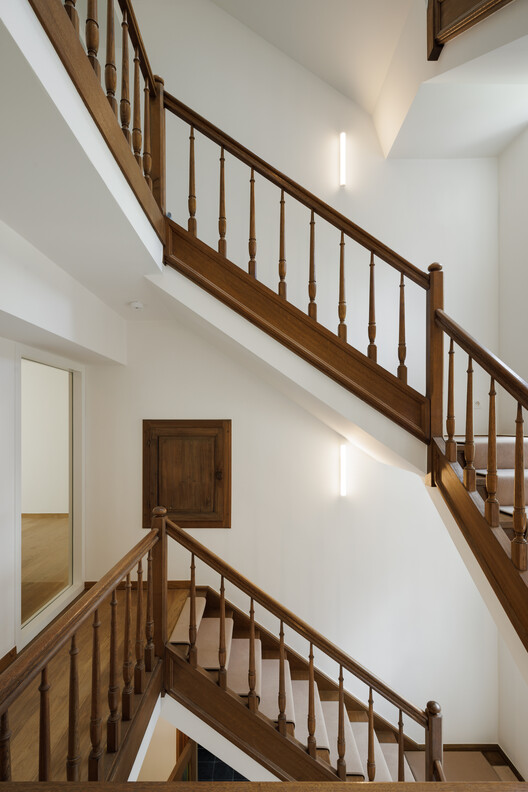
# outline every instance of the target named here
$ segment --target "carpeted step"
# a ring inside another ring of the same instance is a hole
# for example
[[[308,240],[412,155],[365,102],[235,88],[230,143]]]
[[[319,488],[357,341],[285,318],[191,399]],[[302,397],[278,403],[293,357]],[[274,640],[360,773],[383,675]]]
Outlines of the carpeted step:
[[[303,745],[307,746],[308,742],[308,727],[307,723],[308,713],[309,684],[308,680],[292,680],[292,684],[293,700],[295,712],[295,736]],[[315,682],[314,687],[314,697],[316,728],[315,732],[316,744],[317,749],[329,750],[330,746],[323,713],[317,684]]]
[[[393,781],[398,781],[399,753],[399,748],[398,744],[394,742],[388,743],[380,743],[383,754]],[[404,780],[407,782],[412,782],[415,780],[408,762],[404,755]]]
[[[189,644],[190,601],[189,596],[184,604],[177,622],[170,637],[169,642],[174,645],[185,644]],[[196,605],[196,624],[198,629],[203,616],[206,604],[206,598],[201,596],[197,596],[195,601]]]
[[[443,769],[448,782],[496,782],[500,780],[498,775],[481,752],[477,751],[443,751]],[[425,782],[425,751],[410,751],[405,753],[417,782]]]
[[[262,713],[275,722],[278,720],[279,707],[278,702],[279,680],[279,659],[262,659],[261,695],[259,709]],[[285,686],[286,700],[285,713],[287,722],[295,725],[295,712],[293,698],[292,684],[289,661],[285,661]]]
[[[321,704],[330,745],[330,764],[335,769],[337,768],[338,754],[337,748],[339,713],[339,701],[322,701]],[[350,722],[345,711],[344,727],[345,733],[345,744],[346,748],[345,755],[346,770],[347,776],[352,775],[364,778],[363,768]]]
[[[507,469],[515,467],[515,437],[507,436],[499,436],[496,438],[497,460],[497,468],[505,468]],[[474,467],[478,469],[486,469],[488,461],[488,436],[479,436],[474,438],[475,446],[475,452]],[[528,464],[528,438],[525,438],[524,445],[524,455],[526,464]],[[459,441],[463,444],[463,438]]]
[[[359,753],[365,779],[368,779],[367,763],[368,753],[368,732],[369,726],[368,722],[363,721],[361,722],[351,722],[351,726]],[[379,742],[374,733],[374,756],[376,767],[375,782],[390,782],[393,780]]]
[[[219,670],[219,645],[220,619],[217,617],[204,617],[201,621],[198,631],[196,643],[197,651],[197,661],[198,665],[207,670]],[[232,617],[226,617],[225,622],[226,652],[226,667],[229,667],[232,640],[232,636],[234,623]]]
[[[249,664],[249,653],[250,643],[249,638],[238,638],[232,639],[231,646],[231,652],[229,660],[226,664],[227,670],[227,687],[238,695],[247,697],[249,692],[249,682],[248,678]],[[260,699],[261,693],[262,663],[262,651],[260,639],[255,639],[255,667],[256,675],[255,692]]]
[[[510,469],[497,469],[497,491],[496,496],[502,510],[513,506],[514,500],[514,486],[515,472],[513,468]],[[525,500],[525,505],[528,505],[528,469],[525,469],[524,474]],[[486,476],[486,469],[477,469],[477,474],[481,476]]]

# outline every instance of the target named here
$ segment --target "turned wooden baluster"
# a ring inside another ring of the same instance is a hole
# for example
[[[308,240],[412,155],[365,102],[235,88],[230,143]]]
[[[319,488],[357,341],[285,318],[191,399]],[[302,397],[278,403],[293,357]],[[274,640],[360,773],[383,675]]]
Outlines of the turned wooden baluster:
[[[368,713],[368,749],[367,768],[368,780],[372,782],[375,778],[376,771],[375,756],[375,747],[374,722],[373,699],[373,692],[371,687],[369,688]]]
[[[280,211],[280,231],[279,254],[279,277],[278,292],[279,296],[285,299],[287,295],[286,274],[285,241],[285,205],[284,190],[281,188]]]
[[[256,669],[255,646],[255,630],[254,607],[254,602],[251,597],[250,606],[250,628],[249,651],[249,660],[248,681],[249,685],[248,702],[248,706],[251,712],[257,712],[258,708],[258,701],[256,691]]]
[[[466,431],[464,451],[465,460],[464,475],[464,484],[467,490],[471,492],[476,491],[476,472],[474,466],[474,457],[475,451],[474,442],[473,419],[473,369],[471,356],[469,356],[467,373],[468,377],[467,384],[466,417]]]
[[[50,707],[49,694],[50,686],[48,682],[48,671],[47,666],[41,670],[41,682],[39,686],[40,698],[39,729],[39,781],[50,781],[51,756],[50,741]]]
[[[315,690],[314,667],[314,663],[313,644],[310,643],[309,660],[309,680],[308,693],[309,697],[308,704],[308,714],[307,718],[308,736],[308,753],[312,758],[316,758],[317,754],[315,732],[316,727],[315,708]]]
[[[117,72],[115,60],[115,37],[114,14],[114,0],[107,0],[107,28],[106,51],[105,78],[105,83],[107,98],[114,113],[117,119],[117,102],[116,98],[117,78]]]
[[[369,299],[369,314],[368,331],[369,343],[367,351],[368,357],[375,362],[377,361],[377,348],[375,343],[376,335],[375,304],[375,260],[374,255],[371,251],[370,264]]]
[[[309,267],[309,275],[308,290],[309,298],[308,313],[311,319],[317,320],[317,305],[315,300],[316,296],[315,254],[315,221],[314,210],[311,211],[310,228],[310,244]]]
[[[221,575],[220,598],[220,618],[219,641],[219,685],[222,689],[226,689],[227,670],[226,669],[226,659],[227,655],[226,648],[225,619],[225,592],[224,577]]]
[[[100,654],[100,645],[99,630],[101,623],[99,619],[98,610],[96,609],[93,616],[92,665],[91,704],[90,731],[91,749],[88,762],[88,781],[102,781],[104,773],[102,759],[103,755],[102,738],[102,721],[100,701],[101,679]]]
[[[79,781],[80,751],[79,726],[79,688],[78,665],[78,649],[76,643],[76,638],[73,634],[71,641],[70,652],[69,707],[68,740],[68,751],[66,765],[67,781]]]
[[[397,377],[407,384],[407,368],[405,363],[407,350],[406,347],[405,309],[405,287],[404,276],[402,272],[400,279],[399,294],[399,332],[398,353],[399,365],[397,371]]]
[[[152,167],[151,144],[150,117],[150,90],[148,81],[145,79],[144,96],[144,129],[143,152],[143,168],[144,176],[148,186],[152,191],[152,182],[151,171]]]
[[[196,594],[195,571],[195,557],[193,553],[191,555],[191,569],[190,592],[190,608],[189,631],[189,662],[192,667],[197,668],[197,654],[196,639],[197,635],[196,616]]]
[[[142,561],[140,558],[137,568],[137,592],[136,615],[136,634],[135,649],[136,663],[134,669],[134,694],[144,693],[145,683],[144,642],[143,637],[143,572]]]
[[[522,405],[518,402],[516,421],[515,462],[513,528],[515,535],[511,543],[512,560],[517,569],[524,572],[528,566],[528,559],[526,535],[526,521],[524,475],[524,444],[523,421]]]
[[[132,703],[134,690],[132,682],[133,674],[133,667],[131,651],[131,639],[130,635],[131,615],[131,590],[132,586],[129,572],[126,577],[125,592],[124,636],[123,649],[123,679],[122,702],[122,721],[129,721],[132,716]]]
[[[285,667],[286,657],[284,637],[284,626],[282,620],[280,623],[279,665],[279,678],[278,701],[279,714],[278,717],[278,731],[285,736],[287,732],[286,722],[286,700],[285,677]]]
[[[499,527],[499,503],[496,496],[498,483],[497,470],[496,435],[496,394],[494,378],[492,377],[490,382],[489,403],[488,446],[488,453],[486,482],[487,498],[485,504],[485,515],[489,525],[493,527]]]
[[[225,165],[224,146],[221,147],[220,162],[220,185],[219,208],[219,233],[218,252],[225,257],[227,254],[226,230],[227,226],[226,219],[225,194]]]
[[[78,14],[76,8],[76,0],[65,0],[65,9],[71,21],[78,36],[79,34],[79,19]]]
[[[154,635],[153,594],[153,566],[152,551],[149,549],[147,560],[148,581],[147,584],[147,609],[145,632],[146,642],[144,656],[145,671],[149,672],[153,671],[155,654]]]
[[[110,602],[111,615],[110,634],[109,677],[108,698],[108,703],[110,712],[107,721],[107,752],[112,753],[117,752],[119,748],[120,736],[119,693],[118,661],[117,650],[118,650],[117,627],[117,599],[115,588],[112,593],[112,598]]]
[[[454,358],[455,352],[453,339],[450,339],[448,374],[447,414],[446,421],[446,429],[448,438],[446,442],[446,456],[449,462],[456,462],[457,456],[457,450],[456,443],[454,439],[455,429],[454,396]]]
[[[134,57],[134,96],[133,119],[132,144],[134,155],[140,169],[142,165],[141,151],[142,145],[141,118],[141,108],[140,95],[141,91],[140,82],[141,79],[140,70],[139,50],[136,46]]]
[[[195,142],[194,127],[190,126],[190,131],[189,176],[189,189],[188,208],[189,212],[188,227],[188,231],[195,236],[197,235],[196,206],[195,181]]]
[[[11,732],[9,728],[9,723],[8,712],[6,711],[0,716],[0,782],[7,781],[11,781],[11,765],[10,748]]]
[[[345,278],[345,247],[344,232],[341,232],[340,249],[339,287],[338,318],[339,316],[338,335],[343,341],[347,341],[347,327],[345,322],[346,316]]]
[[[398,733],[398,782],[403,782],[405,779],[405,766],[404,743],[403,718],[403,714],[401,710],[399,710]]]
[[[129,86],[129,58],[128,43],[129,39],[128,32],[128,19],[127,10],[123,11],[122,30],[122,61],[121,84],[120,117],[122,130],[129,146],[131,141],[130,131],[129,129],[131,112]]]
[[[346,767],[345,754],[346,750],[345,735],[345,706],[343,681],[343,669],[340,665],[339,678],[339,700],[338,723],[338,729],[337,748],[338,752],[337,771],[338,776],[342,781],[346,781]]]
[[[88,0],[86,23],[85,29],[86,33],[86,42],[88,58],[97,77],[100,81],[100,65],[98,60],[99,40],[98,9],[98,4],[97,0]]]
[[[249,234],[249,238],[248,249],[249,253],[248,272],[252,277],[256,278],[256,239],[255,216],[255,186],[254,169],[251,167],[250,186],[250,211]]]

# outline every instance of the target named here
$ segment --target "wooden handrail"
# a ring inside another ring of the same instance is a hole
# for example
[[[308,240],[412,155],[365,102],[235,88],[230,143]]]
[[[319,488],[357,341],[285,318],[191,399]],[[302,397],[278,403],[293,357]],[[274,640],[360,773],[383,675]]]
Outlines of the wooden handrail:
[[[88,619],[91,615],[131,570],[135,565],[158,541],[158,529],[152,530],[138,543],[92,587],[62,615],[45,629],[13,662],[4,672],[1,677],[2,683],[0,695],[0,714],[4,713],[12,703],[60,650],[72,637],[84,621]]]
[[[139,50],[140,60],[140,67],[144,78],[148,81],[151,95],[155,96],[157,91],[156,84],[142,37],[132,4],[131,0],[117,0],[122,11],[127,13],[128,23],[128,33],[134,48]]]
[[[528,410],[528,383],[518,375],[489,350],[483,346],[442,310],[437,310],[435,314],[435,322],[451,338],[500,385],[519,403]]]
[[[279,619],[351,673],[421,725],[427,728],[428,720],[425,712],[403,699],[389,687],[294,614],[253,584],[237,571],[167,518],[166,529],[168,535],[192,553]]]
[[[244,163],[331,224],[427,291],[429,287],[429,276],[340,213],[289,178],[216,127],[170,94],[164,92],[164,107]]]

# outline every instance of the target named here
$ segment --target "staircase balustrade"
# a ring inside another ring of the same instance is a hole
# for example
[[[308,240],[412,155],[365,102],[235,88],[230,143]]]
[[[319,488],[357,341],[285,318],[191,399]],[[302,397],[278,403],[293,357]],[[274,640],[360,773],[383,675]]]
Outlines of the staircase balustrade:
[[[87,764],[87,780],[104,780],[104,752],[102,740],[100,612],[106,606],[110,595],[110,610],[108,710],[106,754],[117,753],[121,745],[122,721],[126,721],[129,730],[144,700],[138,690],[132,695],[130,684],[132,676],[130,653],[131,596],[131,573],[147,554],[154,560],[148,571],[166,566],[159,530],[156,526],[100,580],[79,598],[21,652],[0,677],[0,781],[11,781],[11,734],[8,721],[8,711],[35,679],[39,679],[38,779],[50,782],[52,769],[52,740],[50,716],[54,693],[49,672],[50,664],[63,648],[69,644],[69,673],[67,751],[64,761],[67,780],[74,781],[80,780],[81,766],[80,743],[81,729],[89,730],[91,749]],[[91,662],[91,704],[89,720],[83,724],[79,707],[80,663],[77,635],[84,623],[91,624],[93,638]],[[123,584],[125,589],[123,686],[121,698],[118,650],[119,634],[117,589]],[[138,603],[138,624],[142,634],[166,637],[166,628],[155,620],[148,626]],[[158,695],[161,688],[161,663],[158,659],[159,674],[155,675]],[[115,778],[116,765],[111,763],[106,767],[109,774]],[[139,575],[137,584],[138,600],[144,586]],[[151,659],[150,670],[155,670]],[[143,652],[144,644],[141,639],[140,644]],[[149,577],[148,586],[153,584]]]
[[[279,671],[276,727],[280,734],[286,735],[285,659],[284,625],[308,642],[308,698],[307,707],[308,753],[314,760],[318,757],[317,738],[317,720],[315,704],[315,680],[314,649],[337,663],[339,671],[337,680],[339,708],[339,721],[337,737],[338,766],[335,772],[338,778],[346,779],[345,751],[346,747],[344,726],[345,706],[342,672],[347,671],[366,685],[368,690],[368,754],[367,763],[369,780],[374,781],[376,772],[374,730],[376,717],[374,710],[374,692],[397,708],[398,723],[392,727],[399,743],[399,774],[403,780],[405,738],[403,730],[403,713],[425,729],[427,775],[428,780],[433,780],[434,763],[442,760],[441,720],[440,707],[436,702],[429,702],[424,712],[407,701],[304,622],[258,588],[173,522],[165,518],[167,536],[191,553],[189,593],[190,604],[188,664],[195,669],[200,665],[196,644],[196,558],[220,575],[220,627],[218,653],[221,670],[225,665],[225,637],[222,627],[225,611],[224,589],[226,580],[250,598],[249,620],[248,709],[254,712],[258,710],[258,699],[256,694],[255,645],[256,629],[254,605],[258,604],[279,620]],[[220,674],[217,684],[222,688],[226,687]],[[165,510],[158,506],[157,515],[167,514]]]

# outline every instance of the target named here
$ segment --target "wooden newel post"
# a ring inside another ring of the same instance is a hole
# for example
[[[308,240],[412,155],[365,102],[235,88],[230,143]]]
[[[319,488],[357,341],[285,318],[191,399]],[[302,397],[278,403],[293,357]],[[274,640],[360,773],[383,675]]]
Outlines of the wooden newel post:
[[[166,143],[164,97],[164,80],[158,76],[154,76],[156,87],[156,96],[150,95],[150,134],[151,164],[150,177],[152,181],[152,188],[153,194],[163,214],[166,212],[166,192],[165,147]]]
[[[431,701],[427,703],[426,710],[428,721],[425,738],[425,777],[426,781],[434,781],[434,766],[436,761],[443,762],[442,723],[441,707],[437,702]]]
[[[157,529],[159,538],[152,550],[153,582],[154,641],[155,653],[157,657],[162,658],[167,640],[167,551],[166,518],[167,510],[163,507],[154,507],[152,518],[152,529]]]
[[[443,331],[435,324],[435,314],[438,309],[443,309],[443,272],[440,264],[434,263],[429,266],[429,288],[427,296],[427,303],[426,326],[427,330],[426,349],[426,394],[430,401],[430,438],[441,437],[443,433],[443,420],[442,416],[443,410]],[[432,473],[432,443],[430,443],[428,457],[428,472]]]

